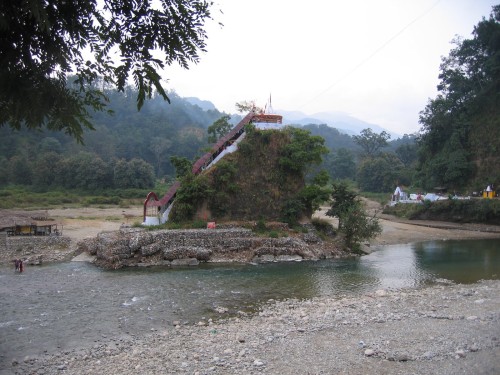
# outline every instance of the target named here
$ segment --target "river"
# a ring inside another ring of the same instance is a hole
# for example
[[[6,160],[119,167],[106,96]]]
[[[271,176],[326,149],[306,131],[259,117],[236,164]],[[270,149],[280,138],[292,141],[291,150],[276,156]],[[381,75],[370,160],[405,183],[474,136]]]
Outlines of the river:
[[[0,267],[0,369],[10,365],[13,359],[21,360],[26,357],[98,344],[102,341],[137,335],[172,326],[172,322],[179,321],[183,324],[193,324],[204,319],[225,317],[253,312],[270,299],[296,298],[301,299],[323,296],[339,297],[370,293],[378,289],[416,288],[446,280],[461,283],[471,283],[483,279],[500,279],[500,240],[463,240],[459,241],[436,241],[403,245],[381,246],[372,254],[358,258],[254,265],[230,264],[205,264],[192,268],[137,268],[115,271],[102,270],[88,263],[72,262],[29,267],[21,274],[15,273],[13,268]]]

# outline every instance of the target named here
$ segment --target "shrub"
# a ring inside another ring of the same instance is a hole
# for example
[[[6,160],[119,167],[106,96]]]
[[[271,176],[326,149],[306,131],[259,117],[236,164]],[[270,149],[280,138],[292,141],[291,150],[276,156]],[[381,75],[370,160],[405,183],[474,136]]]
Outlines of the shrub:
[[[255,231],[258,232],[263,232],[267,230],[267,228],[264,220],[263,219],[259,219],[256,224],[255,227]]]
[[[89,197],[85,199],[84,204],[85,205],[119,205],[121,200],[120,197],[116,196],[107,197],[103,196],[98,196],[96,197]]]
[[[367,216],[365,211],[362,209],[361,204],[353,204],[343,215],[343,225],[341,229],[345,236],[345,245],[355,251],[359,251],[361,241],[374,237],[382,232],[382,229],[377,218]]]
[[[318,232],[328,236],[331,236],[335,234],[334,228],[333,227],[331,223],[326,220],[318,218],[312,218],[312,223],[315,228]]]
[[[203,220],[196,220],[191,223],[191,228],[196,229],[202,229],[206,228],[207,224],[207,222]]]
[[[271,230],[268,235],[271,238],[278,238],[279,236],[279,232],[275,230]]]

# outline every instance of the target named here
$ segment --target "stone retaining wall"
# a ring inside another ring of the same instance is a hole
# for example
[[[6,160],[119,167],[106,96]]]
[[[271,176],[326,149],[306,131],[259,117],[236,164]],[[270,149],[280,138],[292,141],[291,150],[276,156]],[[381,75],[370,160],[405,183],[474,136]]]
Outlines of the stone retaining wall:
[[[258,237],[250,230],[242,228],[185,230],[166,230],[148,231],[136,228],[123,228],[118,231],[100,233],[96,238],[84,240],[78,243],[78,252],[85,252],[96,256],[96,264],[102,267],[115,269],[127,266],[162,265],[195,265],[200,261],[211,262],[239,261],[244,262],[263,262],[308,259],[315,259],[345,255],[330,241],[322,241],[317,234],[311,232],[291,237],[272,238]]]
[[[71,251],[71,239],[63,236],[8,236],[5,234],[0,234],[0,261],[4,264],[9,263],[16,259],[23,259],[26,264],[39,264],[45,261],[53,261],[64,260]]]

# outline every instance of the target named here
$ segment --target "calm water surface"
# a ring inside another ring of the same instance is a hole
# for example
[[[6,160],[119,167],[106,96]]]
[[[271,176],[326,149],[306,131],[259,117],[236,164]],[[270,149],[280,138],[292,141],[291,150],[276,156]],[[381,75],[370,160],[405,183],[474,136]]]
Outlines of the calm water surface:
[[[384,246],[370,255],[354,259],[255,265],[204,265],[193,268],[177,268],[131,269],[116,271],[103,271],[90,264],[74,262],[27,268],[24,274],[15,274],[13,268],[0,268],[0,369],[10,366],[13,358],[21,359],[25,356],[75,348],[120,336],[127,337],[171,326],[174,319],[191,324],[203,318],[221,317],[216,308],[224,308],[229,311],[221,316],[233,315],[238,311],[252,312],[268,299],[307,298],[318,296],[333,296],[357,295],[380,289],[416,288],[432,283],[442,278],[461,283],[469,283],[484,279],[500,279],[500,240],[474,240],[470,241],[438,241],[405,245]]]

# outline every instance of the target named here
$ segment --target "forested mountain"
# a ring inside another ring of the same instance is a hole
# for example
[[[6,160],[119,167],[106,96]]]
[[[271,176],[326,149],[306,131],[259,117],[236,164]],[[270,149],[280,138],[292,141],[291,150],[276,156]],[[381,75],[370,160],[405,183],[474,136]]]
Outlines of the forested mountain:
[[[32,184],[53,186],[72,187],[63,181],[74,179],[87,179],[91,176],[56,176],[69,171],[63,167],[71,158],[74,169],[79,165],[89,163],[95,167],[99,165],[108,172],[99,182],[82,183],[78,186],[83,188],[112,187],[111,177],[118,161],[141,160],[154,168],[154,177],[175,176],[175,171],[170,162],[170,155],[182,156],[192,160],[202,153],[202,149],[207,146],[207,127],[224,114],[215,109],[206,111],[181,98],[173,92],[168,93],[172,103],[168,104],[160,96],[145,102],[143,109],[138,113],[136,102],[137,93],[131,88],[122,93],[111,91],[106,93],[110,99],[109,109],[113,111],[112,115],[101,112],[94,114],[93,121],[95,130],[84,132],[84,145],[78,144],[75,139],[61,132],[39,131],[28,130],[14,131],[8,127],[0,127],[0,185],[10,183],[28,185]]]
[[[355,153],[361,151],[360,147],[356,144],[351,136],[341,132],[337,129],[324,124],[319,125],[315,124],[309,124],[302,127],[309,131],[314,135],[319,135],[325,139],[325,144],[331,151],[335,151],[341,148],[347,149]]]
[[[329,149],[329,153],[323,157],[323,162],[321,167],[327,171],[332,179],[349,179],[356,180],[361,176],[358,176],[358,168],[363,160],[363,150],[353,137],[325,124],[318,125],[314,124],[304,125],[303,128],[311,132],[311,134],[320,136],[325,139],[325,146]],[[381,151],[390,154],[385,158],[390,158],[399,162],[409,168],[416,159],[416,135],[406,135],[388,142]],[[379,176],[383,173],[378,173],[378,177],[373,180],[373,185],[381,187],[383,191],[387,190],[386,186],[395,184],[400,178],[391,176],[388,183],[382,184]],[[384,174],[389,171],[385,171]]]
[[[93,121],[95,130],[84,132],[84,145],[78,144],[75,139],[61,132],[39,131],[14,131],[8,127],[0,127],[0,185],[14,184],[32,185],[41,190],[57,187],[91,189],[123,188],[127,187],[150,188],[156,179],[173,180],[176,171],[170,161],[171,156],[184,157],[192,161],[202,154],[207,145],[207,128],[224,115],[209,102],[193,98],[181,98],[173,92],[169,93],[170,105],[160,97],[146,101],[141,111],[137,112],[135,91],[130,88],[123,93],[112,91],[105,92],[110,99],[109,109],[113,111],[112,115],[102,112],[94,114]],[[356,168],[361,150],[352,137],[330,126],[310,124],[301,128],[325,139],[325,145],[330,152],[324,156],[323,167],[333,179],[356,178]],[[413,138],[389,143],[389,148],[396,149],[392,144],[414,142]],[[231,115],[230,124],[240,121],[241,115]]]

